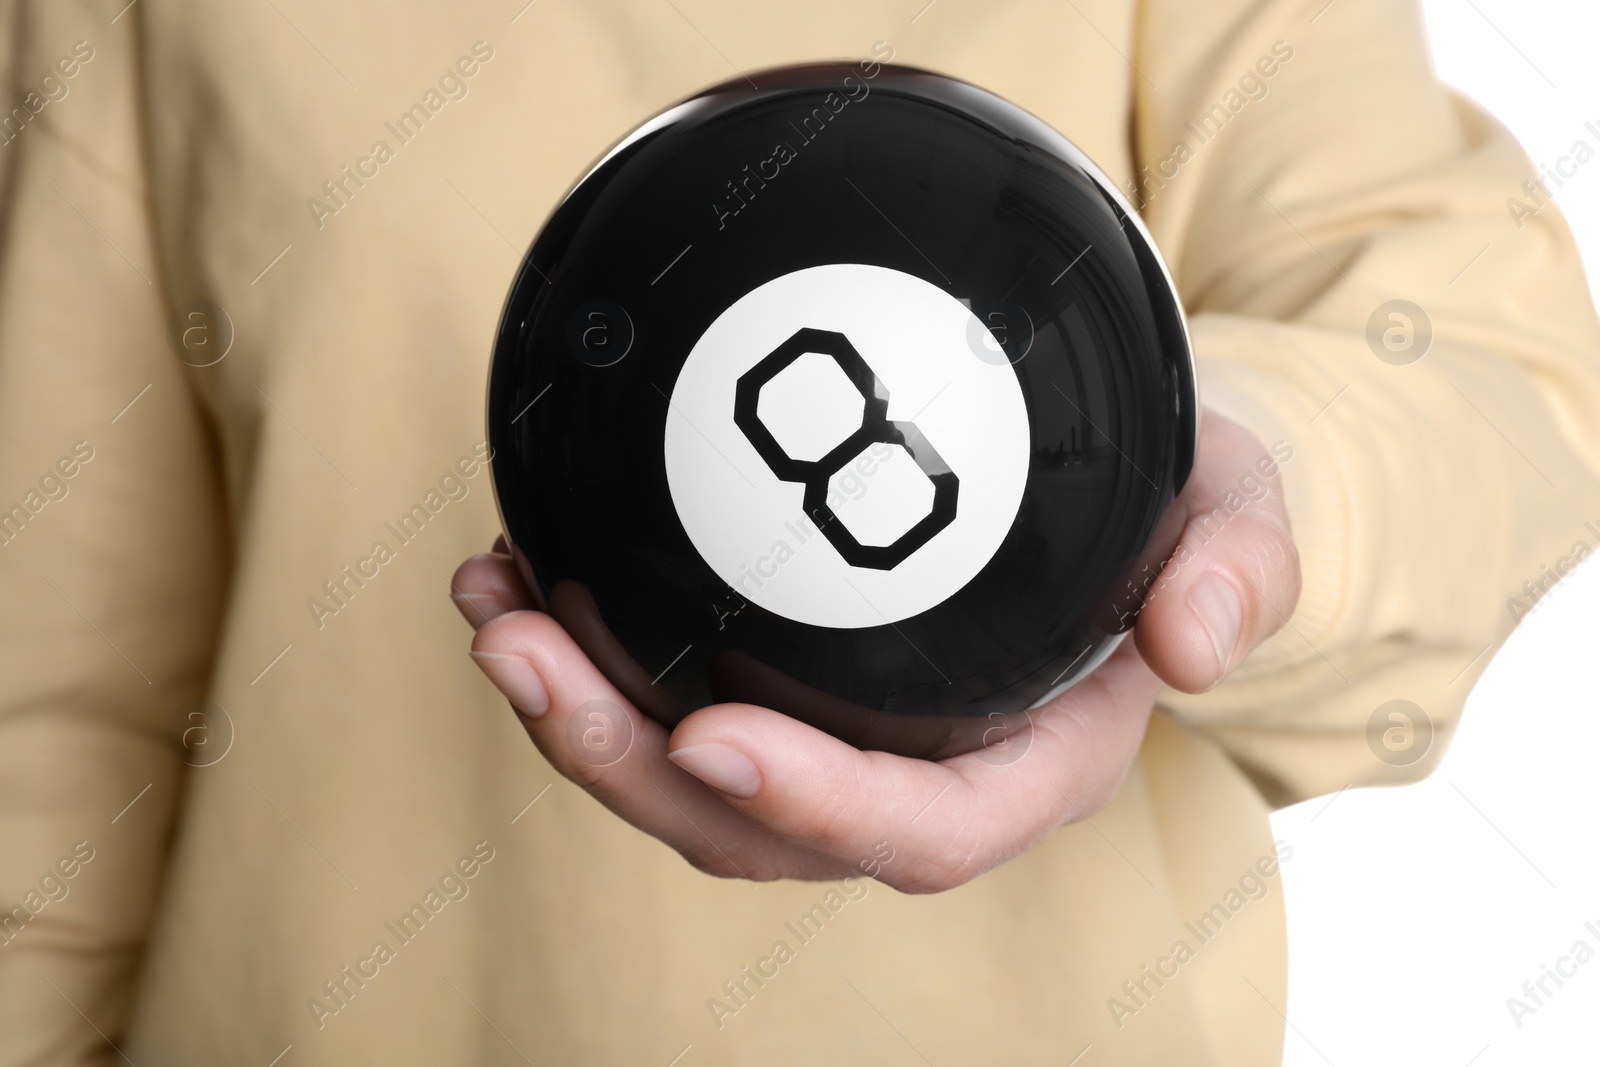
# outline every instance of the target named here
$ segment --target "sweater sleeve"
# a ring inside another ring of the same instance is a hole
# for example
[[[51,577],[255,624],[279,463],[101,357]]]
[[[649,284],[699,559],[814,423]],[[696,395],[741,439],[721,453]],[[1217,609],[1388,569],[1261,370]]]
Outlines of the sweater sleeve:
[[[1203,402],[1293,450],[1282,468],[1283,488],[1304,570],[1304,592],[1288,623],[1219,688],[1203,695],[1164,693],[1162,707],[1221,745],[1276,805],[1356,785],[1406,781],[1436,766],[1474,682],[1514,626],[1553,580],[1600,542],[1600,332],[1573,240],[1556,207],[1526,182],[1540,175],[1504,128],[1433,75],[1420,10],[1412,0],[1238,0],[1198,6],[1179,0],[1146,0],[1140,15],[1133,133],[1137,172],[1131,190],[1171,266],[1191,318]]]
[[[8,5],[0,19],[5,114],[0,127],[0,1036],[0,1063],[111,1062],[125,1022],[133,982],[159,888],[185,763],[172,739],[187,704],[204,692],[220,616],[226,561],[213,448],[184,376],[191,373],[168,347],[162,273],[152,235],[136,114],[141,94],[135,9],[116,17],[122,5],[44,0]]]

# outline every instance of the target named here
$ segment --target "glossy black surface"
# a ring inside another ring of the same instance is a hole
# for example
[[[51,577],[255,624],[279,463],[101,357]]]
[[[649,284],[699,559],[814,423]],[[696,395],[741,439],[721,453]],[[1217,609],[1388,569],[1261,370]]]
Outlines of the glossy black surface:
[[[1179,307],[1155,252],[1118,197],[1067,141],[1022,110],[967,84],[911,68],[837,63],[769,70],[715,88],[660,116],[614,148],[564,199],[530,249],[507,300],[491,368],[488,414],[493,476],[508,536],[531,587],[626,696],[668,725],[705,703],[740,700],[777,708],[862,746],[936,757],[995,740],[989,715],[1015,713],[1081,677],[1131,624],[1139,602],[1125,579],[1138,559],[1164,559],[1177,533],[1158,522],[1192,467],[1197,414],[1191,357]],[[1033,448],[1025,497],[1001,548],[973,580],[939,606],[890,626],[835,630],[798,624],[746,602],[704,563],[676,516],[662,458],[669,395],[690,348],[724,308],[763,282],[812,265],[843,262],[886,266],[924,280],[967,302],[1009,355],[1027,404]],[[794,150],[776,178],[729,193],[783,141]],[[831,92],[851,97],[827,122],[803,123]]]

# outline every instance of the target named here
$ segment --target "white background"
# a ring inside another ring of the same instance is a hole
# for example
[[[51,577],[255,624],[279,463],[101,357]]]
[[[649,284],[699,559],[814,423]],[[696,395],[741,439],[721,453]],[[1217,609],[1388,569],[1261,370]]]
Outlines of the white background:
[[[1600,955],[1583,966],[1518,1028],[1506,1003],[1582,938],[1599,954],[1600,900],[1600,689],[1600,564],[1592,557],[1546,597],[1499,651],[1468,701],[1460,731],[1439,769],[1423,783],[1398,789],[1356,790],[1307,802],[1273,816],[1276,835],[1294,844],[1294,858],[1282,868],[1288,909],[1290,981],[1285,1063],[1289,1067],[1382,1067],[1600,1064]],[[1600,149],[1585,121],[1600,127],[1600,5],[1593,0],[1423,0],[1439,75],[1498,116],[1521,140],[1535,164],[1554,164],[1580,137]],[[1556,192],[1556,202],[1579,238],[1592,292],[1600,292],[1600,159],[1594,159]]]

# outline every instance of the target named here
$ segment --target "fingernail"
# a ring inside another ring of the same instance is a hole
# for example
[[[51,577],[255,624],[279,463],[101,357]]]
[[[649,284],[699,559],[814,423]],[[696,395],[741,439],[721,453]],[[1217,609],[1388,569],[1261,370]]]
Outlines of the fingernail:
[[[525,659],[519,656],[497,653],[473,651],[468,654],[491,681],[503,692],[522,715],[531,719],[540,717],[548,710],[550,701],[547,689],[536,671]]]
[[[750,798],[759,790],[761,783],[759,771],[753,762],[741,752],[725,744],[709,742],[684,747],[668,753],[668,757],[696,777],[716,789],[742,799]]]
[[[1202,575],[1192,587],[1187,597],[1188,604],[1205,629],[1212,642],[1217,659],[1219,673],[1226,674],[1240,635],[1242,609],[1237,593],[1227,580],[1212,571]]]
[[[475,628],[508,611],[498,595],[491,593],[475,594],[453,593],[451,599],[465,619]]]

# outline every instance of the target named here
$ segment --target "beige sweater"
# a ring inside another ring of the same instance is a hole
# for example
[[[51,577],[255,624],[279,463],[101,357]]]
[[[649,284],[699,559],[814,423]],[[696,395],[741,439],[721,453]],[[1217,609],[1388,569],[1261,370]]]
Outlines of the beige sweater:
[[[1266,821],[1271,806],[1357,784],[1415,778],[1437,760],[1470,687],[1546,575],[1600,524],[1598,331],[1570,236],[1553,208],[1512,214],[1535,171],[1501,127],[1434,81],[1415,4],[1384,0],[1075,0],[1071,3],[662,0],[458,0],[449,4],[20,0],[1,9],[0,257],[0,908],[0,1063],[122,1062],[165,1064],[535,1063],[540,1064],[1277,1064],[1287,995],[1280,859]],[[451,569],[498,532],[481,446],[486,353],[518,257],[566,186],[615,138],[672,100],[740,71],[808,57],[892,57],[968,78],[1032,110],[1076,141],[1139,202],[1191,311],[1204,400],[1294,451],[1282,474],[1306,572],[1292,622],[1212,694],[1165,697],[1138,762],[1112,807],[957,891],[907,898],[873,882],[753,884],[709,879],[554,775],[466,655],[469,635],[446,596]],[[1427,760],[1397,768],[1373,756],[1368,718],[1388,699],[1414,701],[1439,730]],[[1368,320],[1395,298],[1425,309],[1432,347],[1408,366],[1375,357]]]

